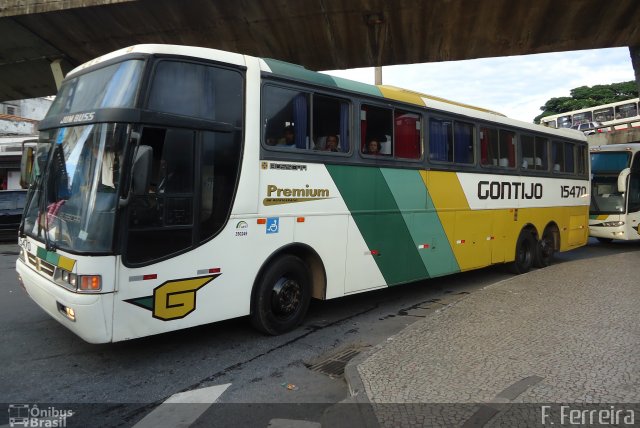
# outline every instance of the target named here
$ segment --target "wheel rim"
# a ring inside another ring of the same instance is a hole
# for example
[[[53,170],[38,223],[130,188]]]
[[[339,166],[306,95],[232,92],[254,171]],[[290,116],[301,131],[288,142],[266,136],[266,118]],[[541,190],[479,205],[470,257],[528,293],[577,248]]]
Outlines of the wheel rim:
[[[543,258],[550,258],[552,255],[554,250],[553,247],[553,239],[549,236],[547,235],[546,234],[540,242],[540,247]]]
[[[531,261],[531,250],[530,246],[529,241],[523,240],[520,245],[518,251],[518,264],[521,266],[528,266]]]
[[[286,319],[294,316],[300,306],[302,298],[302,288],[299,282],[291,278],[282,277],[276,282],[272,290],[271,305],[272,312],[278,319]]]

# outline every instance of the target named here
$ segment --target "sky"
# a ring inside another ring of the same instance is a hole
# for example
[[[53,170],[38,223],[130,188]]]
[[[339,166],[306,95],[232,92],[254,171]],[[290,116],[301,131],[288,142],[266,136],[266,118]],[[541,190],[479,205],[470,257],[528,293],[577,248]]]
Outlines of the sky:
[[[542,112],[539,108],[552,97],[570,96],[570,90],[577,87],[623,82],[635,79],[628,47],[593,50],[588,50],[457,61],[391,66],[384,66],[382,72],[383,84],[396,86],[500,112],[512,118],[530,122]],[[346,70],[332,70],[325,73],[370,84],[374,83],[374,68],[359,68]]]

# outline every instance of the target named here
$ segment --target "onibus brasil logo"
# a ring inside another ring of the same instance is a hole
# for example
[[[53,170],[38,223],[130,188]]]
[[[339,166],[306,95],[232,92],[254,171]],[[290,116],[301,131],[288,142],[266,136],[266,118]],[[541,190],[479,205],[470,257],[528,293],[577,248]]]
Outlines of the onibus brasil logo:
[[[9,420],[9,427],[45,427],[49,428],[56,427],[67,427],[67,419],[75,415],[74,410],[64,409],[60,409],[53,406],[49,406],[45,408],[41,408],[36,404],[31,405],[27,404],[11,404],[8,406]]]
[[[196,309],[196,292],[222,274],[220,272],[212,275],[200,277],[168,281],[155,288],[152,296],[148,296],[125,300],[127,302],[137,306],[151,311],[154,318],[166,321],[184,318]]]

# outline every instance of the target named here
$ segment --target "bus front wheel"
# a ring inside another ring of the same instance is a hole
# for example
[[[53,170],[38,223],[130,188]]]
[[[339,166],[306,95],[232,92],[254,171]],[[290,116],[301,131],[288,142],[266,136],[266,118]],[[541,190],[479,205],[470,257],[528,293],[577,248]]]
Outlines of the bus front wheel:
[[[306,264],[298,257],[291,255],[283,255],[271,262],[261,276],[257,284],[253,298],[251,312],[251,321],[254,327],[267,334],[276,335],[291,331],[302,322],[309,306],[311,294],[311,281],[309,271]]]
[[[526,230],[522,230],[516,243],[515,254],[515,259],[511,266],[512,271],[517,274],[522,274],[528,272],[532,267],[534,259],[535,240],[529,231]]]

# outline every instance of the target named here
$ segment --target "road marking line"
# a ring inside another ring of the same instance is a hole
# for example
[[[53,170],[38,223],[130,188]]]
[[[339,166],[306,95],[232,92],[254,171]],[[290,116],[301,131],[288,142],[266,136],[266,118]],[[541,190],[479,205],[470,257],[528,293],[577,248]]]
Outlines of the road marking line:
[[[187,427],[197,420],[225,391],[231,384],[229,383],[175,394],[170,397],[162,404],[156,408],[135,425],[134,428],[152,428]],[[180,404],[178,407],[174,404]]]

